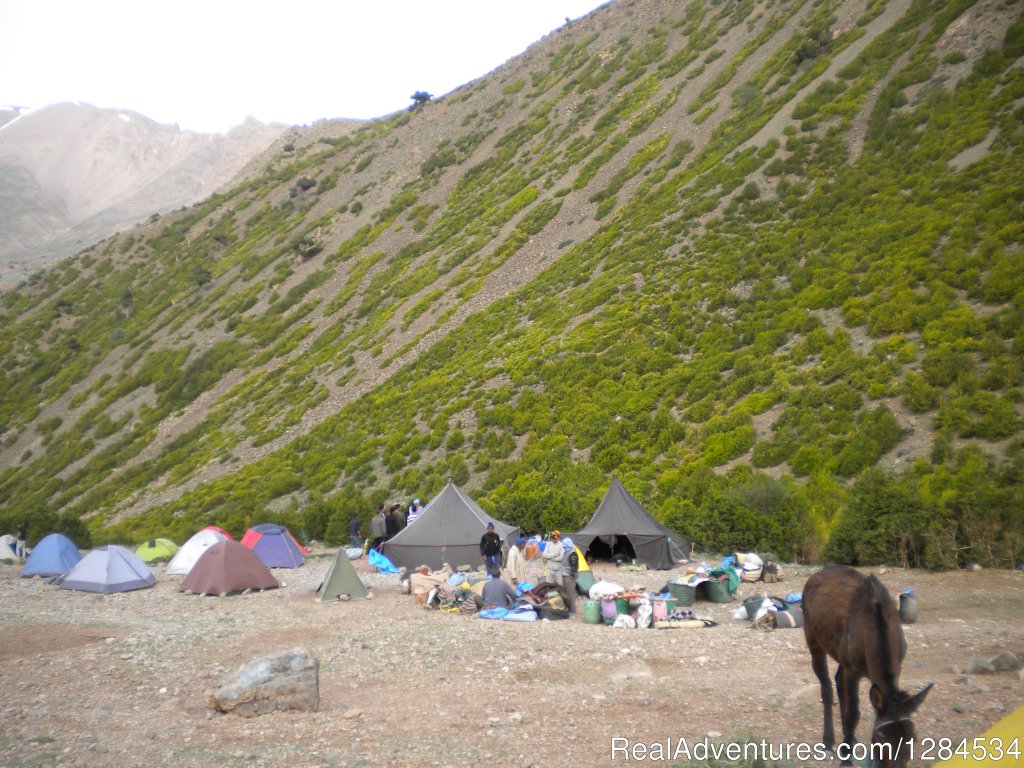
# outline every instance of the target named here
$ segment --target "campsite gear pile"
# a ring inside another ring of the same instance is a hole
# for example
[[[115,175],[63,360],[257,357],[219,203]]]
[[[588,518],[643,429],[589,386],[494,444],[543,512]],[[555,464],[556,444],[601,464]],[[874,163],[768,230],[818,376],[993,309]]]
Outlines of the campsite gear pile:
[[[642,587],[623,587],[617,584],[603,580],[594,584],[589,593],[590,599],[584,602],[584,622],[594,624],[604,623],[615,628],[653,628],[657,629],[682,628],[702,628],[716,625],[714,621],[697,617],[692,611],[677,606],[677,601],[667,586],[657,593],[649,593]]]
[[[784,598],[769,596],[753,597],[745,600],[732,616],[738,620],[747,620],[751,622],[750,627],[757,629],[769,629],[800,628],[804,624],[800,595],[791,594]]]

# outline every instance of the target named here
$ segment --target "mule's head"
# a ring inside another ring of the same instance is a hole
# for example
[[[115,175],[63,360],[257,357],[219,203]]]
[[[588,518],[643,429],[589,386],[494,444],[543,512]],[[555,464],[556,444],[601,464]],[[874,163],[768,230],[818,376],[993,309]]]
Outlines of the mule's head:
[[[909,742],[915,738],[915,730],[911,717],[921,704],[933,686],[931,683],[914,696],[898,689],[887,695],[883,694],[878,686],[873,684],[869,692],[869,698],[876,715],[871,741],[872,745],[873,764],[879,768],[904,768],[907,764],[910,754]]]

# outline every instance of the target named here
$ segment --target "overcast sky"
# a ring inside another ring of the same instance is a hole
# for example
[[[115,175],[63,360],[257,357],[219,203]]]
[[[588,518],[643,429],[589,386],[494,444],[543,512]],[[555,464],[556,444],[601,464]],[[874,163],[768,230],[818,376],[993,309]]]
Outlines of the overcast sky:
[[[408,107],[411,94],[421,89],[439,97],[499,66],[566,22],[587,14],[606,0],[192,0],[0,0],[0,105],[34,107],[65,101],[83,101],[99,107],[129,109],[161,122],[192,130],[223,132],[249,117],[301,126],[323,118],[374,118]]]

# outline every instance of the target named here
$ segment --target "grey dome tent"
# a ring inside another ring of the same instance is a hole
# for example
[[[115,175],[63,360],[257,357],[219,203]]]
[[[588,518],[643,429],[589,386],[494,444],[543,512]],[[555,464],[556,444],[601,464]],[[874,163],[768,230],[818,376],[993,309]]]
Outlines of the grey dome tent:
[[[571,534],[572,539],[584,555],[588,554],[599,559],[610,558],[619,553],[634,555],[636,560],[654,569],[668,569],[674,567],[678,559],[687,559],[691,550],[691,544],[678,539],[675,534],[646,511],[626,489],[616,475],[612,481],[605,495],[591,519],[580,531]]]
[[[464,565],[477,569],[482,568],[483,560],[479,547],[480,539],[486,532],[488,523],[494,523],[495,531],[505,544],[506,552],[521,530],[493,518],[450,480],[445,488],[429,502],[415,521],[383,545],[383,553],[395,566],[411,569],[423,564],[436,571],[446,562],[454,569]]]

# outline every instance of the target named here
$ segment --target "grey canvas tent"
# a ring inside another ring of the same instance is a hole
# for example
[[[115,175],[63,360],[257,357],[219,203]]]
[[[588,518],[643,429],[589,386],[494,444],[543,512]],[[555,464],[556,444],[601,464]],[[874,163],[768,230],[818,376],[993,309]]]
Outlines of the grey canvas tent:
[[[582,552],[598,559],[610,558],[620,554],[655,569],[671,569],[677,560],[688,558],[691,548],[690,543],[681,541],[665,526],[648,513],[625,488],[618,477],[614,477],[603,499],[592,517],[580,531],[571,534],[572,539]]]
[[[358,576],[349,558],[345,547],[339,547],[331,566],[317,590],[316,595],[319,602],[335,600],[341,595],[347,595],[353,599],[365,599],[367,595],[367,589]]]
[[[467,565],[475,569],[482,569],[483,559],[479,549],[480,539],[486,531],[488,522],[494,523],[495,531],[502,540],[507,551],[521,530],[493,518],[450,480],[445,488],[429,502],[418,517],[398,534],[383,545],[383,553],[395,566],[411,569],[423,564],[436,571],[446,562],[454,568]]]

